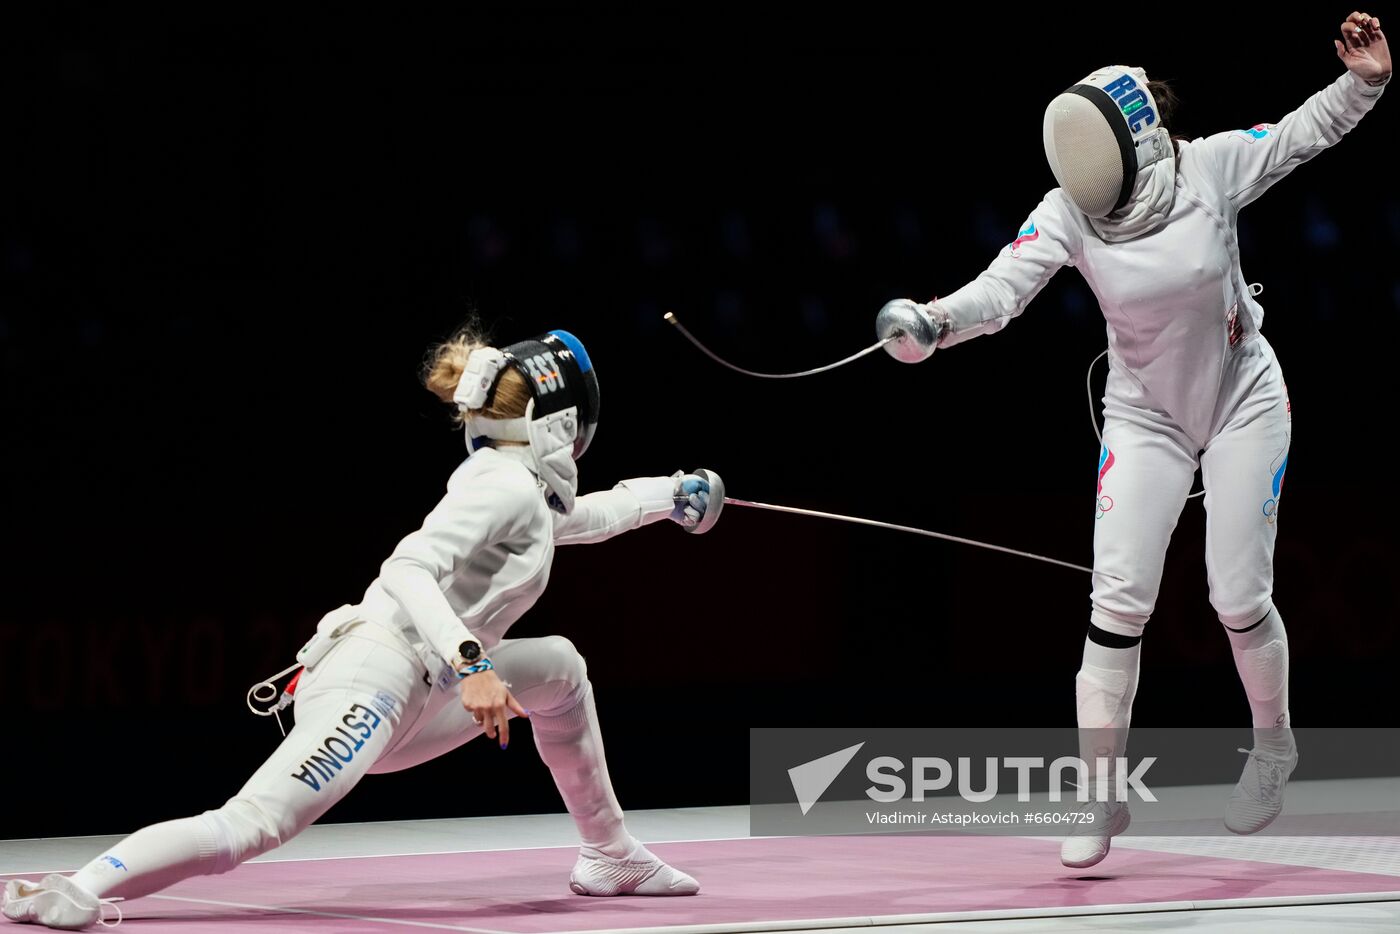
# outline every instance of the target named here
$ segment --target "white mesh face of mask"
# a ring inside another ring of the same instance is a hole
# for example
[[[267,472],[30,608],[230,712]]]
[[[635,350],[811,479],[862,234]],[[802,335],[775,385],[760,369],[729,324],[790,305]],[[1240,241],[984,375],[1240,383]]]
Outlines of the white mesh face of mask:
[[[1046,154],[1057,182],[1078,208],[1090,217],[1105,217],[1111,212],[1120,195],[1123,182],[1123,165],[1121,152],[1114,132],[1102,113],[1092,102],[1077,94],[1061,94],[1052,101],[1046,112],[1043,131]]]

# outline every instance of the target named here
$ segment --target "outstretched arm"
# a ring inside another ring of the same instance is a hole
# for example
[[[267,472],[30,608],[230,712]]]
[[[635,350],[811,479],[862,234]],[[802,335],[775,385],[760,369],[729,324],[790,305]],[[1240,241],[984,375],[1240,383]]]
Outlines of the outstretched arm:
[[[594,543],[663,518],[670,518],[691,533],[703,533],[713,526],[723,505],[723,485],[714,471],[698,470],[689,474],[680,471],[668,477],[642,478],[623,481],[612,490],[590,494],[577,499],[573,510],[566,516],[555,516],[555,544]],[[710,508],[712,497],[718,497],[714,508]]]
[[[591,493],[576,498],[573,509],[566,515],[555,514],[554,541],[560,545],[599,542],[670,516],[674,508],[673,493],[676,481],[669,477],[649,477],[621,481],[613,489]]]
[[[1071,206],[1058,188],[1049,192],[1018,232],[1016,239],[1003,248],[987,269],[970,283],[933,303],[927,310],[943,332],[937,346],[947,347],[979,335],[999,331],[1018,315],[1059,269],[1066,265],[1073,265],[1079,252],[1079,227]]]
[[[1200,143],[1215,165],[1230,201],[1236,210],[1251,203],[1298,166],[1335,144],[1373,108],[1391,74],[1391,61],[1387,42],[1378,19],[1363,13],[1353,13],[1341,27],[1342,39],[1333,41],[1336,53],[1348,68],[1339,78],[1275,124],[1259,124],[1247,130],[1232,131],[1208,137]]]

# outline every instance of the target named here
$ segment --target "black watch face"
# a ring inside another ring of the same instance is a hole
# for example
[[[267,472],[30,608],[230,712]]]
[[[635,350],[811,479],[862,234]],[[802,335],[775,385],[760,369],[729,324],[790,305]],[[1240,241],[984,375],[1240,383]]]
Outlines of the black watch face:
[[[465,641],[459,645],[459,653],[463,659],[469,662],[475,662],[481,655],[481,648],[478,642],[472,641]]]

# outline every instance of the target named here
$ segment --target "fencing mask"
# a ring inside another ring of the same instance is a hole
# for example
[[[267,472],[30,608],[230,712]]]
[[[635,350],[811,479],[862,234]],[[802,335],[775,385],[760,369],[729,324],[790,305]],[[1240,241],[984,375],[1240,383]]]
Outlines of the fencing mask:
[[[1160,125],[1158,106],[1147,87],[1147,76],[1141,68],[1110,65],[1091,74],[1052,100],[1045,114],[1043,136],[1047,158],[1059,186],[1082,212],[1092,218],[1105,218],[1126,206],[1132,193],[1134,181],[1141,170],[1174,153],[1169,131]]]
[[[577,460],[589,446],[597,426],[600,396],[596,372],[580,340],[567,331],[557,330],[501,349],[486,347],[472,350],[453,399],[466,417],[466,440],[469,451],[478,448],[484,439],[528,443],[538,474],[550,491],[550,506],[566,514],[572,509],[577,489]],[[497,419],[469,413],[487,406],[503,371],[508,366],[518,371],[530,388],[531,398],[523,418]]]

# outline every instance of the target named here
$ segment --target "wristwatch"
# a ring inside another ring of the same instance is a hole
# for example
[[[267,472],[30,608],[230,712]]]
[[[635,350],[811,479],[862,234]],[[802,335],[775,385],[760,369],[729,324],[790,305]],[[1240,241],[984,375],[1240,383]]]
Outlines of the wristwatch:
[[[457,654],[452,663],[455,671],[460,675],[467,673],[466,669],[470,668],[482,660],[483,656],[481,645],[474,640],[466,640],[459,645]]]

